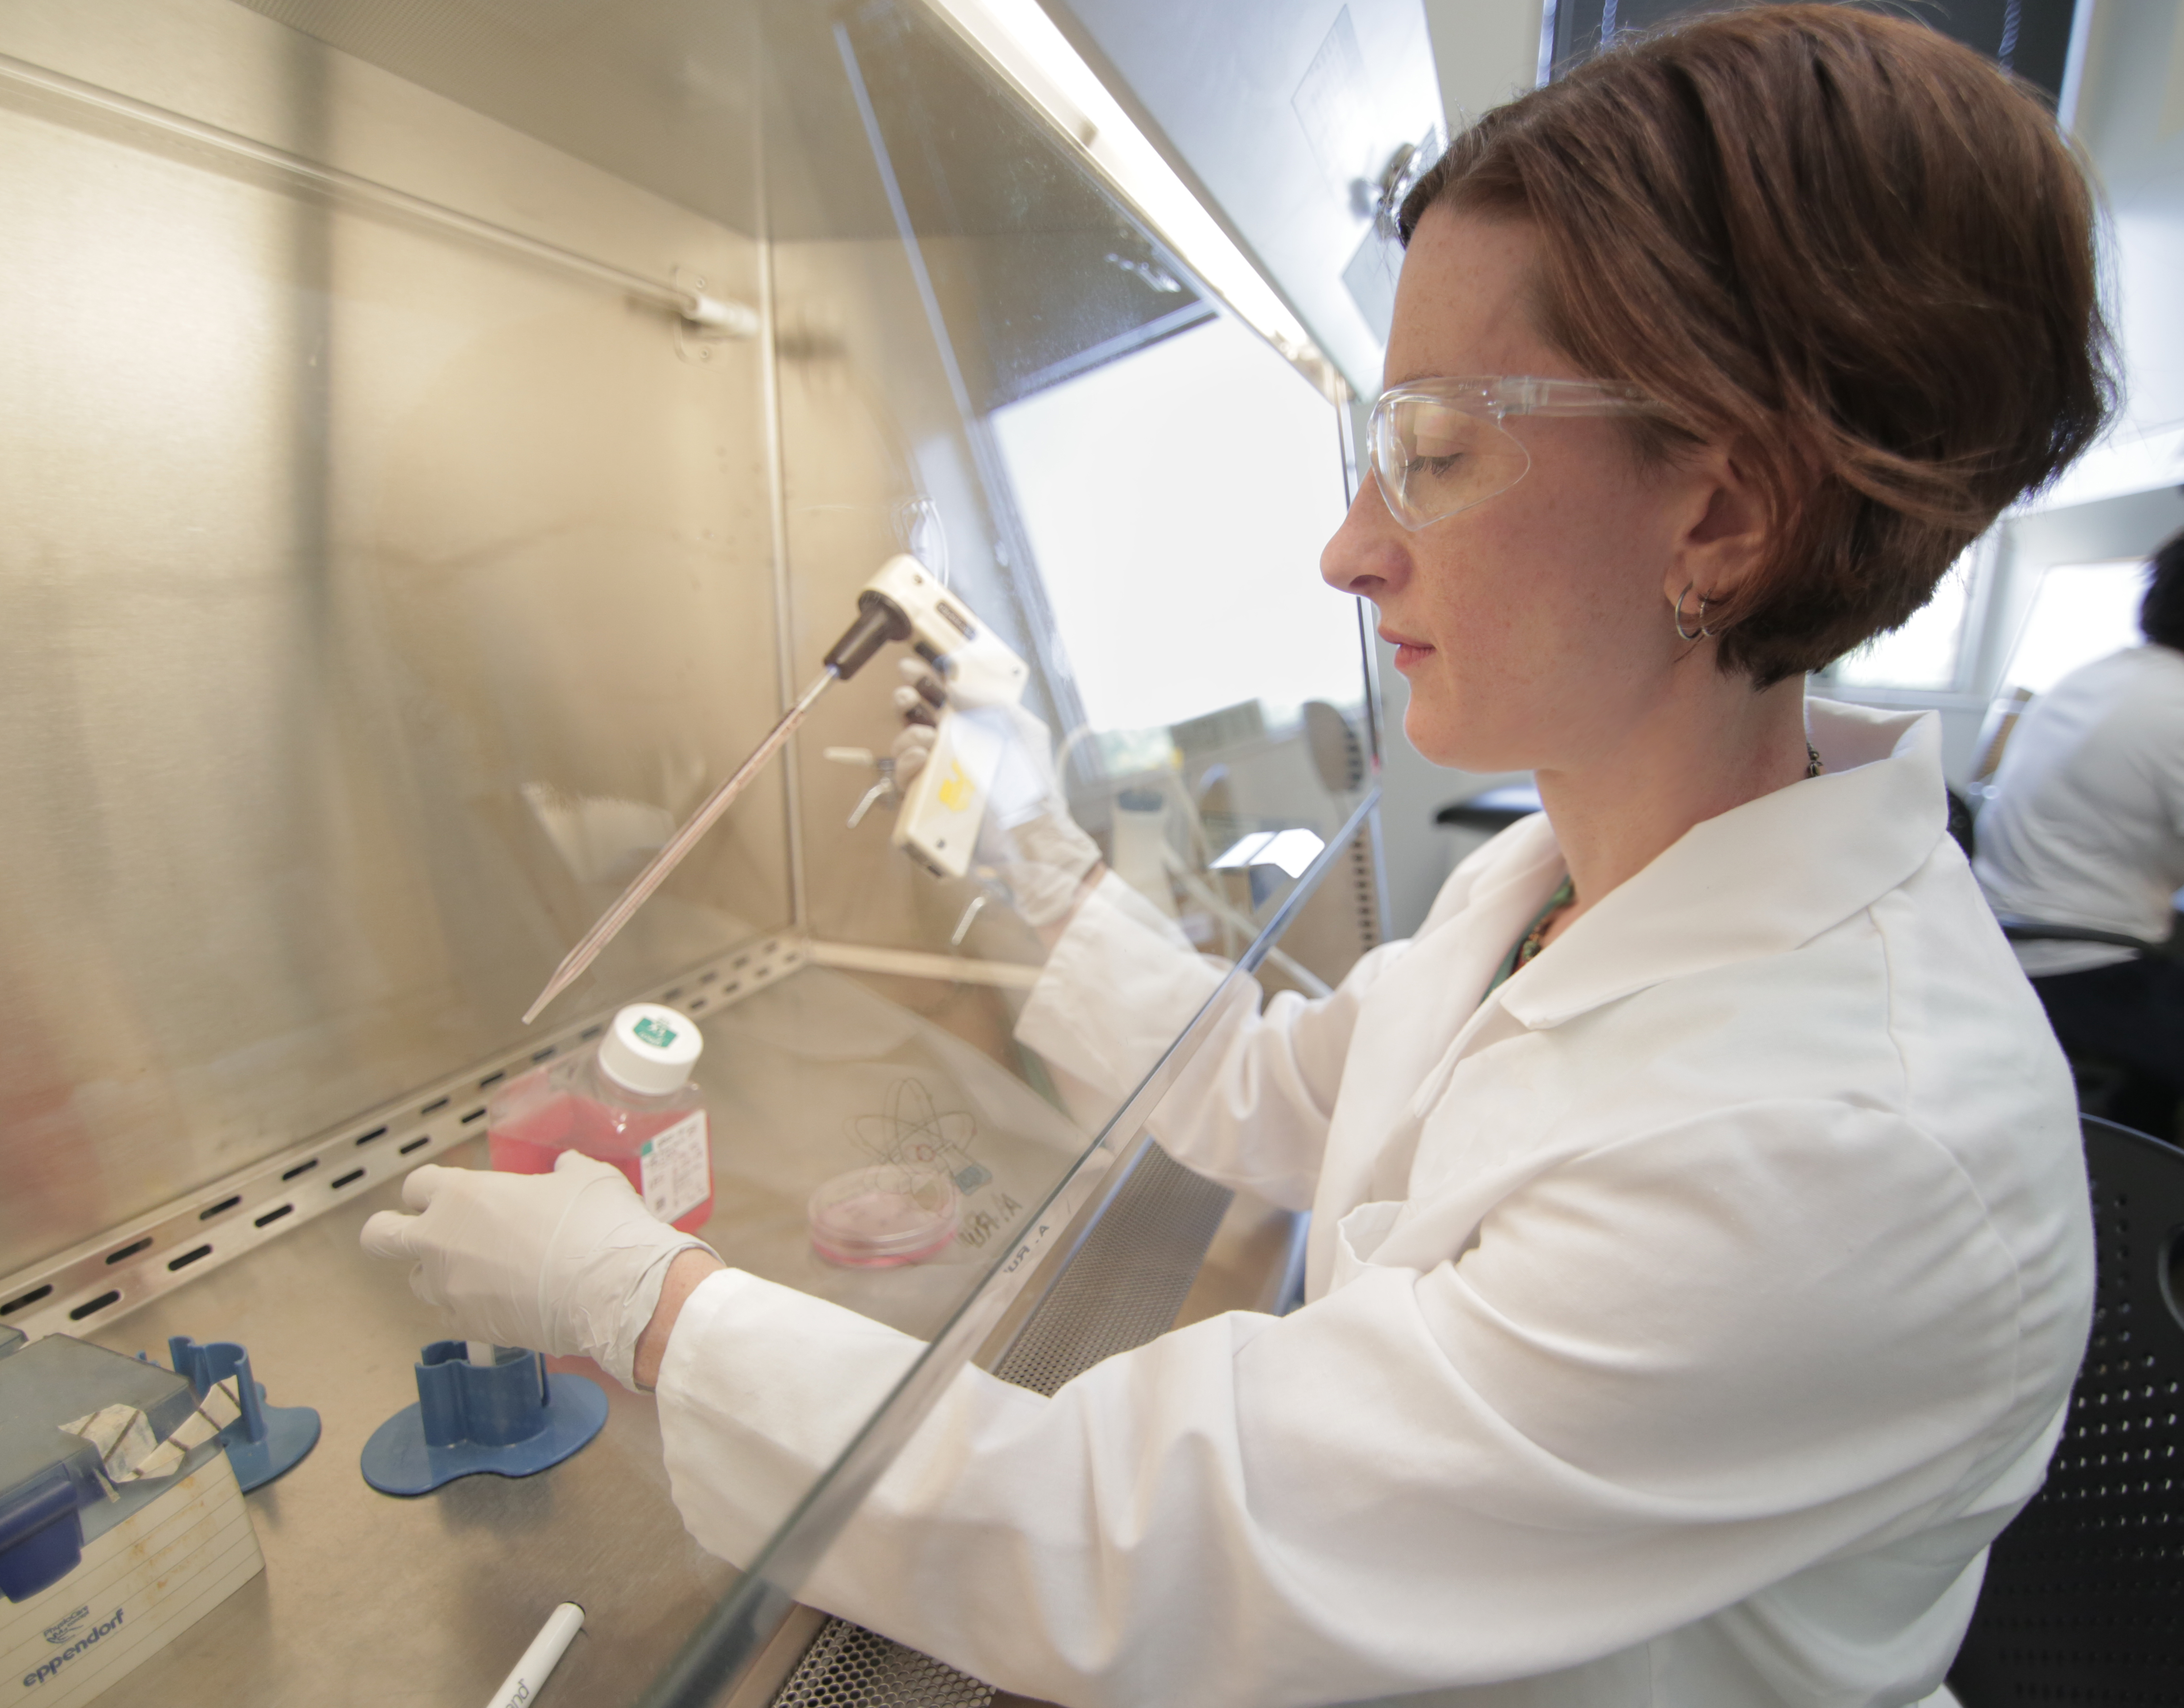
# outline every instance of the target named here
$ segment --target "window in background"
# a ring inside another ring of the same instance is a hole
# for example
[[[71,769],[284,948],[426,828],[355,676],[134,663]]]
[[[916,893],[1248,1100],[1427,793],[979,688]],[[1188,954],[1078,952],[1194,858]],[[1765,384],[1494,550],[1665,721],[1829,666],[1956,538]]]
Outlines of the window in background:
[[[1338,420],[1328,400],[1253,333],[1224,316],[997,409],[991,420],[1059,629],[1071,637],[1078,688],[1091,726],[1102,732],[1160,729],[1256,699],[1273,727],[1291,723],[1306,699],[1355,704],[1361,684],[1356,602],[1329,589],[1318,574],[1318,554],[1346,510]],[[1250,565],[1250,598],[1236,598],[1237,576],[1206,570]]]
[[[1929,603],[1900,628],[1878,637],[1836,661],[1825,674],[1829,682],[1849,687],[1948,691],[1958,687],[1973,587],[1984,559],[1983,542],[1975,542],[1943,576]]]
[[[2002,680],[2004,686],[2043,693],[2071,670],[2140,643],[2137,611],[2145,591],[2149,565],[2144,559],[2055,565],[2045,570]]]

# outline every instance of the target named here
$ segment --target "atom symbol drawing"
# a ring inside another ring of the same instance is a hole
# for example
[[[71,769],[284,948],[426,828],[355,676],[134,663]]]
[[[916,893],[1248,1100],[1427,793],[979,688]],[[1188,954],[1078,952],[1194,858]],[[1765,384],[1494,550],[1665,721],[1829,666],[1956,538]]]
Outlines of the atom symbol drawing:
[[[977,1123],[968,1112],[937,1110],[928,1088],[916,1079],[903,1079],[891,1086],[883,1113],[853,1116],[848,1124],[850,1136],[857,1145],[881,1163],[938,1165],[954,1173],[970,1163],[969,1147],[977,1134]]]

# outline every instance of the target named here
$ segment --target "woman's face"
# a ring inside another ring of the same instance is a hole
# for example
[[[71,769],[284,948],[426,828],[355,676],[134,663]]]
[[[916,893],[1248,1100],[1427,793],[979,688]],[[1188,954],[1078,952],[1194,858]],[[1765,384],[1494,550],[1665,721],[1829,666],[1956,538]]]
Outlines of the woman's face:
[[[1395,520],[1369,476],[1322,557],[1322,574],[1332,586],[1370,599],[1411,690],[1405,728],[1415,748],[1434,762],[1478,771],[1574,768],[1609,756],[1669,691],[1680,653],[1669,606],[1680,546],[1708,511],[1708,481],[1703,468],[1641,468],[1613,419],[1509,416],[1502,425],[1529,449],[1530,469],[1511,490],[1412,533]],[[1528,223],[1460,214],[1436,206],[1418,224],[1403,264],[1384,376],[1390,387],[1424,378],[1498,375],[1585,378],[1535,331],[1526,299],[1536,240]]]

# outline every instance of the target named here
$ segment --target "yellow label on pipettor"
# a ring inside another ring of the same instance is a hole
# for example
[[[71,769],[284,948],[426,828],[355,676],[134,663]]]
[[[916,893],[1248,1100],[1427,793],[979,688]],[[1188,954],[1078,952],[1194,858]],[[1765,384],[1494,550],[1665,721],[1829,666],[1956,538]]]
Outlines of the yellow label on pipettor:
[[[950,773],[936,792],[940,804],[950,812],[962,812],[968,804],[973,792],[973,785],[959,762],[951,763]]]

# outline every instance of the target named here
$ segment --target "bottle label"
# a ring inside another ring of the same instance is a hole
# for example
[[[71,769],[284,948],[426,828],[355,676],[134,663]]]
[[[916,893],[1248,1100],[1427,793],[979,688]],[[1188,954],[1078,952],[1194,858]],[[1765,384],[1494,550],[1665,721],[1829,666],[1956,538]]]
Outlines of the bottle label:
[[[643,1198],[649,1210],[660,1221],[671,1222],[702,1205],[711,1193],[710,1144],[706,1112],[699,1110],[646,1141],[639,1153]]]

